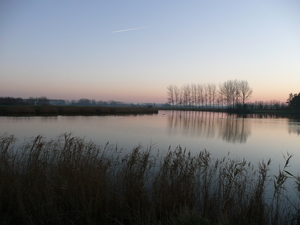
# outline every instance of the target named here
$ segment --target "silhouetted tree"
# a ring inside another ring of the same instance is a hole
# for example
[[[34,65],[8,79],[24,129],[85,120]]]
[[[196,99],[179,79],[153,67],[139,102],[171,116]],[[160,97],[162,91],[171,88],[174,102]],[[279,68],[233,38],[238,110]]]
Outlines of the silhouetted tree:
[[[174,86],[174,91],[175,103],[177,106],[180,105],[181,95],[181,90],[176,86]]]
[[[195,84],[191,84],[191,105],[196,106],[197,102],[197,85]]]
[[[241,80],[229,80],[224,82],[224,83],[219,85],[219,89],[220,95],[224,97],[226,102],[227,106],[236,106],[239,104],[245,105],[246,100],[248,100],[251,96],[252,92],[253,92],[249,85],[247,81]]]
[[[190,106],[191,98],[191,90],[190,85],[184,85],[183,88],[183,104],[185,107]]]
[[[215,104],[216,96],[216,85],[212,83],[208,84],[207,83],[208,98],[210,106],[210,107]]]
[[[208,101],[208,86],[209,85],[205,84],[203,86],[203,98],[205,107],[207,107]]]
[[[42,97],[37,98],[37,105],[49,105],[49,103],[50,103],[48,98],[44,96],[40,96]]]
[[[289,107],[295,110],[300,110],[300,91],[298,94],[294,94],[290,93],[289,98],[288,98],[286,103],[287,103]]]
[[[79,99],[77,103],[77,105],[83,106],[87,106],[91,105],[91,100],[83,98],[81,99]]]
[[[233,106],[235,102],[236,96],[235,98],[236,90],[235,82],[231,80],[228,81],[223,82],[225,83],[219,85],[219,91],[220,93],[224,98],[226,102],[227,106]]]
[[[253,91],[250,87],[247,81],[241,80],[242,81],[238,81],[239,94],[242,101],[242,104],[245,105],[245,101],[251,97]]]
[[[217,89],[216,84],[211,84],[211,89],[212,103],[214,107],[215,105],[215,104],[217,96]]]
[[[175,98],[174,93],[174,87],[173,85],[169,85],[167,88],[168,99],[168,103],[172,105],[174,108],[174,102]]]

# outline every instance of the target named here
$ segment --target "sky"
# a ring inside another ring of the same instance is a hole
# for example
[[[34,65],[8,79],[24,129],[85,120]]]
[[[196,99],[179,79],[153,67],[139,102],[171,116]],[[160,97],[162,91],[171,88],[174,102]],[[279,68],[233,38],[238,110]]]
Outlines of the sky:
[[[300,93],[300,0],[294,0],[244,0],[190,0],[186,1],[172,0],[112,0],[108,1],[102,0],[79,1],[75,0],[53,0],[49,1],[33,0],[22,1],[0,0],[0,97],[8,96],[25,98],[45,96],[51,99],[60,99],[71,100],[83,98],[107,101],[111,100],[136,103],[148,102],[159,103],[167,103],[167,86],[172,85],[202,84],[211,83],[218,85],[228,80],[247,80],[253,91],[251,101],[262,101],[277,100],[285,102],[290,93]]]

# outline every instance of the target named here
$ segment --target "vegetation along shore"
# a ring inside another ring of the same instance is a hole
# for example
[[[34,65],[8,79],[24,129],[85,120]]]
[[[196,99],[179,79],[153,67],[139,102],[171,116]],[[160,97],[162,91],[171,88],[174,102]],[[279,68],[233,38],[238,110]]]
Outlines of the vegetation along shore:
[[[288,168],[293,155],[285,154],[282,166],[276,171],[270,171],[271,160],[262,160],[256,164],[248,162],[244,159],[233,159],[229,156],[215,160],[208,151],[204,150],[195,155],[179,146],[174,149],[156,150],[150,147],[146,149],[140,146],[135,147],[131,152],[126,153],[115,146],[108,144],[100,145],[69,134],[63,134],[54,139],[48,140],[41,136],[33,137],[21,143],[17,143],[13,135],[3,134],[0,138],[0,219],[1,224],[135,224],[180,224],[229,225],[236,224],[240,225],[299,224],[300,218],[300,177],[290,173]],[[294,187],[291,194],[286,188],[288,181]]]
[[[142,114],[153,114],[158,113],[158,109],[150,107],[118,107],[96,106],[67,106],[45,105],[35,105],[31,106],[25,105],[4,105],[0,107],[0,115],[11,116],[15,116],[24,115],[28,116],[51,115],[111,115]]]
[[[108,101],[108,102],[85,99],[81,99],[77,101],[66,102],[65,100],[51,100],[44,96],[37,98],[30,98],[26,99],[9,97],[0,97],[0,115],[12,116],[21,115],[98,115],[131,114],[137,114],[158,113],[158,109],[165,110],[179,110],[200,111],[223,112],[245,114],[273,114],[296,115],[300,115],[300,93],[296,94],[290,93],[285,103],[274,100],[265,102],[261,101],[249,102],[245,103],[250,98],[252,91],[247,81],[230,80],[219,85],[219,91],[215,84],[198,84],[186,85],[180,88],[175,85],[170,85],[167,89],[168,99],[168,103],[164,104],[147,103],[141,104],[131,104],[115,101]]]

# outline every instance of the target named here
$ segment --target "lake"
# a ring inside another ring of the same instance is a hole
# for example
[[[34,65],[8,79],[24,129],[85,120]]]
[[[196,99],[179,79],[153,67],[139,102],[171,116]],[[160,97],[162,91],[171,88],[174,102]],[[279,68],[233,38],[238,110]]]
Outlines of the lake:
[[[167,150],[170,145],[173,150],[178,145],[195,153],[205,149],[211,153],[212,157],[219,158],[225,156],[230,152],[230,156],[234,158],[245,159],[255,164],[263,159],[266,161],[272,157],[272,168],[278,169],[279,164],[284,162],[282,155],[288,152],[295,155],[290,162],[292,166],[289,171],[297,174],[300,170],[299,162],[300,160],[300,120],[270,116],[249,115],[245,118],[225,113],[186,111],[172,111],[160,110],[158,114],[148,115],[122,116],[65,116],[43,117],[0,117],[0,133],[14,134],[21,143],[25,140],[40,134],[44,136],[48,139],[55,138],[60,134],[72,132],[76,136],[82,137],[89,141],[91,140],[99,144],[105,145],[108,142],[121,148],[127,151],[141,144],[145,148],[151,146],[162,151]]]

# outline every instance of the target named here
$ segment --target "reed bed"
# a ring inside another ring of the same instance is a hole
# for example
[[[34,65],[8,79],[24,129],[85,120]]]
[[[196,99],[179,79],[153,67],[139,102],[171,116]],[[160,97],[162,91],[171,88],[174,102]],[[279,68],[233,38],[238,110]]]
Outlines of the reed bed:
[[[266,224],[300,224],[300,203],[299,199],[300,187],[300,178],[287,171],[292,155],[286,153],[283,166],[275,176],[270,174],[269,168],[271,161],[262,161],[255,165],[245,160],[231,159],[230,155],[220,159],[214,159],[208,151],[204,150],[195,155],[179,146],[162,152],[150,146],[144,150],[141,146],[135,147],[132,151],[127,153],[110,144],[100,145],[69,134],[63,134],[54,139],[49,140],[39,135],[18,145],[13,135],[3,134],[0,138],[0,224],[138,224],[172,224],[191,225],[195,224],[212,225],[217,225],[241,224],[245,225]],[[289,198],[289,193],[286,188],[286,182],[291,182],[295,185],[293,198]]]

